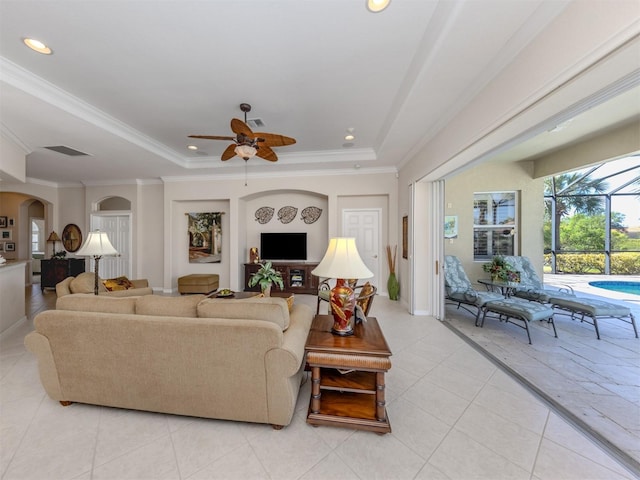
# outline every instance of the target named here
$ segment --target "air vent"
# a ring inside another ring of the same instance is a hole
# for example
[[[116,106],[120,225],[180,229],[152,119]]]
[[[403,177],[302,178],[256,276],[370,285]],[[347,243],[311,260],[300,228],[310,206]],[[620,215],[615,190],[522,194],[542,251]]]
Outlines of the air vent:
[[[45,148],[56,152],[59,153],[70,156],[88,156],[89,154],[82,152],[66,146],[47,146],[43,148]]]
[[[252,129],[255,128],[262,128],[266,125],[265,124],[262,119],[258,118],[253,118],[255,119],[249,119],[248,118],[247,123]]]

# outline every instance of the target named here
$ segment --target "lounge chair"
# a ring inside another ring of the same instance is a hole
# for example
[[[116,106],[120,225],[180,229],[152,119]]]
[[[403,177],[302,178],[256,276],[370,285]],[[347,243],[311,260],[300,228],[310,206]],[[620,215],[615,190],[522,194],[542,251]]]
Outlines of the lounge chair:
[[[457,308],[461,308],[475,315],[475,325],[479,326],[480,315],[483,311],[483,307],[490,301],[501,300],[504,298],[502,294],[491,292],[479,291],[474,289],[460,261],[456,256],[446,254],[444,268],[445,290],[445,299],[457,305]],[[470,310],[468,307],[474,308],[475,311]]]
[[[532,301],[536,301],[542,303],[550,303],[550,298],[565,298],[567,299],[576,298],[574,293],[572,287],[565,285],[560,286],[554,289],[545,287],[527,256],[504,256],[505,261],[511,265],[514,269],[520,273],[520,282],[518,286],[514,288],[513,295],[517,297]]]

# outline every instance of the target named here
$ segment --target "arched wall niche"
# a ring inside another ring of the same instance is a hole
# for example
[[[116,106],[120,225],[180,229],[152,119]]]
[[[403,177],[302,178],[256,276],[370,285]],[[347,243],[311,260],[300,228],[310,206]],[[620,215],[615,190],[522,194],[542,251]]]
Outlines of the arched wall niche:
[[[249,195],[240,199],[240,210],[244,216],[245,233],[244,262],[249,261],[249,249],[253,247],[260,247],[260,234],[264,232],[302,232],[307,233],[307,262],[319,262],[325,253],[328,234],[328,199],[326,195],[311,191],[292,189],[279,189],[271,191],[265,191]],[[309,206],[322,212],[316,220],[310,215],[303,216],[303,210]],[[242,224],[242,217],[238,220]]]
[[[131,201],[123,197],[117,196],[110,196],[104,198],[100,200],[95,203],[95,211],[131,211]]]

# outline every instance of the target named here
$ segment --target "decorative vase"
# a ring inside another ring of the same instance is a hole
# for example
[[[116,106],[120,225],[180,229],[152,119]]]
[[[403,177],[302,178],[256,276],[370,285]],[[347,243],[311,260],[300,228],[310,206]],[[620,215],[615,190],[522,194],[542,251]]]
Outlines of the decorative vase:
[[[272,286],[270,285],[268,285],[268,286],[262,289],[262,293],[264,297],[270,297],[270,294]]]
[[[395,273],[391,273],[388,280],[387,287],[389,299],[394,301],[398,300],[399,294],[399,283],[396,277]]]
[[[336,286],[330,291],[330,301],[331,309],[334,320],[334,324],[332,329],[332,333],[337,335],[344,336],[352,335],[353,331],[354,317],[353,319],[355,304],[355,295],[353,289],[349,287],[344,279],[337,279]]]

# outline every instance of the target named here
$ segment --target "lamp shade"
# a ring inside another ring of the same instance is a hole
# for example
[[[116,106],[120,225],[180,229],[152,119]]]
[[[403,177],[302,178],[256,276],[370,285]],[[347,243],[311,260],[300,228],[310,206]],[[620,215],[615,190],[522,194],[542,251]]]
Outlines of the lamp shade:
[[[358,252],[354,238],[339,237],[330,239],[329,245],[323,258],[316,268],[311,273],[314,275],[327,278],[356,279],[370,278],[374,275],[367,267],[362,260]]]
[[[61,241],[61,240],[58,235],[55,231],[52,231],[47,240],[47,242],[56,242]]]
[[[97,231],[90,232],[85,242],[75,254],[79,256],[91,256],[118,255],[118,253],[109,240],[106,232]]]

